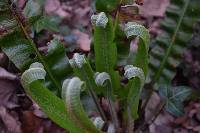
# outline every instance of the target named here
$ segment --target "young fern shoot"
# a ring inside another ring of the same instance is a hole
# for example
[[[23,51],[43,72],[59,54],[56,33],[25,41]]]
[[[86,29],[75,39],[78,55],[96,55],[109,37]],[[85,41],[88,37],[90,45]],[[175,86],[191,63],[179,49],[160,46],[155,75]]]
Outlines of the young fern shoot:
[[[97,85],[102,87],[102,88],[106,93],[106,97],[108,101],[108,106],[111,117],[115,128],[117,132],[120,132],[119,123],[119,122],[116,110],[115,109],[113,97],[113,92],[111,79],[108,73],[104,72],[100,73],[98,71],[95,75],[95,81]]]

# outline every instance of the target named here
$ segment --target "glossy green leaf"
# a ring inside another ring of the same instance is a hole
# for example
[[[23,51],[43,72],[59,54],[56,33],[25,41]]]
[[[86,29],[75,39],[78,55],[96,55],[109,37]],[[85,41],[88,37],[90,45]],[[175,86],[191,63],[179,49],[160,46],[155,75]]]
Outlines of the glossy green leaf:
[[[99,130],[98,130],[89,118],[85,112],[81,103],[80,98],[81,90],[83,86],[84,88],[84,82],[82,82],[79,78],[75,77],[74,78],[65,80],[63,84],[62,91],[62,96],[64,100],[66,105],[67,111],[71,120],[75,123],[83,130],[90,133],[103,133]]]
[[[166,111],[167,111],[172,114],[176,116],[182,116],[184,113],[184,108],[183,103],[192,93],[192,92],[191,88],[185,86],[181,86],[173,87],[165,85],[166,86],[161,86],[159,89],[159,94],[160,94],[163,99],[164,97],[164,99],[166,103],[165,107]]]
[[[112,82],[115,89],[118,89],[120,85],[119,78],[119,74],[116,72],[114,70],[115,67],[117,62],[117,50],[115,42],[114,44],[114,39],[113,24],[112,20],[110,18],[106,18],[109,20],[107,22],[105,21],[102,22],[106,22],[106,24],[105,28],[94,24],[94,45],[95,57],[95,61],[96,71],[101,72],[107,72],[111,77]],[[97,21],[101,20],[101,14],[98,14],[99,19],[97,19]]]
[[[66,109],[64,103],[60,98],[56,96],[45,87],[43,82],[41,81],[45,79],[46,72],[43,68],[42,64],[38,63],[33,63],[28,70],[26,70],[23,74],[21,78],[22,85],[23,85],[27,93],[31,96],[33,100],[35,100],[40,107],[47,115],[50,118],[56,123],[63,128],[73,133],[81,133],[85,132],[83,131],[78,127],[77,127],[75,123],[74,123],[69,119],[69,115],[67,114]]]
[[[158,35],[152,46],[153,47],[150,53],[150,68],[149,75],[153,82],[162,83],[167,83],[168,85],[175,75],[176,68],[179,64],[182,57],[182,54],[186,45],[191,38],[193,34],[193,27],[195,23],[199,20],[200,20],[200,1],[198,0],[171,0],[171,2],[166,12],[166,17],[161,23],[161,27],[163,31],[162,33]]]

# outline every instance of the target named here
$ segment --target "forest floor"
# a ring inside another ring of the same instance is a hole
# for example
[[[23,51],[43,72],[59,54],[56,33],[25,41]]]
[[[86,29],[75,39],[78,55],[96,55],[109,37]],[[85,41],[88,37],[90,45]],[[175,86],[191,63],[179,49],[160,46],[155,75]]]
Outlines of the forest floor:
[[[65,131],[59,127],[50,120],[47,117],[40,109],[38,105],[31,100],[29,96],[27,96],[19,82],[20,73],[8,59],[5,54],[0,52],[0,133],[65,133]],[[65,45],[67,50],[71,51],[75,50],[86,54],[90,49],[91,36],[92,30],[91,31],[90,17],[92,13],[91,4],[91,0],[73,0],[61,3],[59,0],[47,0],[44,7],[47,14],[59,15],[62,19],[62,25],[67,25],[69,29],[62,32],[70,32],[67,35],[55,34],[65,41]],[[163,111],[149,128],[150,128],[151,133],[200,133],[200,101],[196,100],[197,101],[187,101],[185,104],[185,116],[178,118],[176,118]],[[187,85],[195,89],[200,89],[200,23],[196,27],[195,35],[188,45],[188,48],[184,51],[182,63],[177,69],[177,74],[173,80],[173,85]],[[169,0],[144,0],[144,5],[140,7],[140,16],[141,20],[149,29],[152,37],[156,37],[156,35],[161,33],[159,26],[159,22],[165,17],[164,13],[169,2]],[[52,38],[53,34],[45,31],[45,37],[41,40],[35,40],[37,43],[40,51],[45,52],[47,49],[46,43]],[[151,100],[151,106],[157,105],[159,97],[155,94]],[[19,0],[19,4],[22,8],[25,0]]]

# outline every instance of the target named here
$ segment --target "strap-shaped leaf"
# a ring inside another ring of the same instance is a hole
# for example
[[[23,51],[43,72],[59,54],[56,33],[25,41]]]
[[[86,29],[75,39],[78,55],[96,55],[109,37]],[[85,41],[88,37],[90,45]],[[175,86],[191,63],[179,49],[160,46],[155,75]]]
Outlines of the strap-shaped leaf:
[[[58,38],[54,38],[53,41],[52,39],[48,45],[48,52],[46,56],[43,56],[46,67],[50,68],[47,79],[46,84],[48,88],[57,88],[56,90],[54,89],[54,91],[57,91],[57,94],[60,95],[61,93],[61,84],[67,77],[71,72],[72,70],[70,66],[68,57],[66,55],[64,46],[60,41]],[[51,81],[56,80],[53,82]],[[50,75],[51,73],[52,77]],[[54,79],[51,78],[54,77]]]
[[[104,91],[105,89],[105,93],[107,100],[108,98],[108,102],[109,106],[108,104],[110,114],[115,127],[118,132],[119,130],[119,123],[116,111],[115,110],[113,96],[113,91],[112,86],[111,79],[108,73],[104,72],[100,73],[97,72],[95,75],[95,81],[98,86],[101,86]]]
[[[161,27],[163,31],[161,34],[159,34],[152,44],[152,49],[150,52],[150,72],[149,70],[150,79],[153,79],[153,82],[160,83],[166,83],[166,84],[170,83],[173,78],[175,75],[176,68],[179,64],[181,59],[182,59],[182,54],[186,45],[191,38],[193,34],[193,30],[194,26],[195,23],[200,20],[200,1],[198,0],[171,0],[169,7],[167,9],[166,13],[166,17],[161,23]]]
[[[125,71],[125,74],[124,74],[126,78],[128,78],[130,80],[128,84],[128,87],[129,91],[127,100],[128,102],[128,110],[132,111],[131,112],[132,117],[135,119],[139,118],[138,117],[138,109],[140,97],[141,92],[144,85],[145,80],[145,76],[143,71],[142,69],[137,67],[133,67],[132,65],[128,65],[124,67]]]
[[[114,40],[113,23],[111,19],[112,18],[107,18],[105,15],[105,13],[101,13],[97,15],[90,17],[92,18],[92,22],[94,25],[94,43],[95,59],[96,71],[101,72],[108,72],[111,77],[111,78],[114,88],[118,89],[119,87],[119,74],[116,72],[114,70],[116,64],[117,58],[117,50],[116,45],[114,42]],[[102,23],[103,26],[102,26],[97,23]],[[97,22],[100,21],[102,22]],[[97,19],[94,19],[95,18]]]
[[[85,55],[81,55],[77,53],[75,53],[72,59],[69,61],[71,66],[72,66],[73,70],[74,71],[76,76],[77,76],[82,80],[86,82],[87,88],[91,97],[92,97],[101,116],[102,116],[103,120],[106,120],[106,118],[99,104],[98,99],[95,93],[95,92],[99,93],[100,92],[99,87],[96,86],[98,85],[96,85],[93,77],[94,73],[89,63],[84,56]]]
[[[185,86],[181,86],[173,87],[166,85],[159,87],[159,94],[160,94],[163,99],[164,97],[164,99],[166,103],[165,107],[166,111],[167,111],[172,114],[176,116],[182,116],[184,113],[184,108],[183,103],[192,93],[192,92],[191,88]]]
[[[137,52],[135,56],[136,56],[134,62],[133,66],[139,67],[143,70],[145,75],[147,74],[148,70],[148,53],[150,37],[149,32],[145,27],[134,22],[128,22],[125,26],[125,30],[124,28],[127,38],[134,36],[138,36],[140,38],[139,40]]]
[[[63,84],[62,91],[62,95],[64,100],[66,104],[67,111],[71,120],[74,122],[83,130],[90,133],[102,133],[101,131],[97,129],[90,119],[88,117],[84,110],[80,100],[80,96],[81,88],[83,87],[84,83],[79,78],[75,77],[71,79],[66,79]]]
[[[16,67],[22,71],[28,69],[29,65],[34,62],[37,61],[41,62],[44,66],[45,69],[47,73],[47,86],[51,86],[51,88],[53,88],[58,92],[60,92],[56,94],[60,94],[61,88],[61,80],[64,80],[68,74],[70,70],[70,68],[68,64],[68,59],[65,54],[64,46],[56,39],[50,42],[50,46],[52,46],[47,55],[48,56],[42,56],[36,47],[31,37],[30,37],[28,32],[27,32],[30,25],[27,21],[27,24],[20,19],[24,16],[18,17],[22,14],[18,14],[18,12],[15,12],[16,8],[13,8],[15,3],[10,3],[9,1],[11,0],[1,0],[0,3],[0,31],[5,29],[5,33],[0,38],[0,46],[3,51],[16,66]],[[14,26],[8,26],[4,24],[9,24],[10,23],[6,21],[14,22],[11,24]],[[36,21],[30,20],[31,22],[35,22]]]
[[[56,96],[46,88],[41,80],[44,80],[45,78],[46,73],[41,63],[33,63],[28,70],[26,70],[23,74],[21,78],[22,85],[23,85],[26,91],[41,108],[47,115],[50,118],[56,123],[60,126],[69,131],[73,133],[81,133],[85,132],[83,131],[78,127],[77,127],[75,123],[74,123],[68,119],[69,117],[67,114],[66,109],[64,103],[61,99]]]

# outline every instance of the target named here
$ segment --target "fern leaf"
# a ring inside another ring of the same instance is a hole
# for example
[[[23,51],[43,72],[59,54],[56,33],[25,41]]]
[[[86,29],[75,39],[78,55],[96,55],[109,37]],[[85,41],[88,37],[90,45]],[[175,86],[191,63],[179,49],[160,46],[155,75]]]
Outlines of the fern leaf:
[[[112,120],[117,131],[121,130],[119,128],[119,122],[117,116],[117,114],[115,110],[113,96],[113,88],[112,84],[111,79],[108,73],[104,72],[100,73],[97,72],[95,75],[95,81],[97,85],[102,87],[102,88],[105,92],[106,97],[108,101],[108,106]]]
[[[78,126],[69,119],[69,116],[66,111],[64,103],[61,99],[56,96],[45,87],[42,81],[43,80],[45,79],[46,73],[44,69],[42,64],[38,63],[33,63],[28,70],[26,70],[23,74],[21,78],[22,85],[23,85],[27,93],[38,103],[41,108],[47,115],[50,118],[56,123],[63,128],[73,133],[81,133],[85,132],[81,130]]]
[[[0,14],[0,27],[7,28],[10,32],[6,31],[0,38],[0,46],[3,51],[16,66],[16,67],[22,71],[26,70],[30,64],[36,61],[38,61],[42,63],[47,73],[47,80],[46,85],[51,88],[54,88],[54,91],[57,91],[58,96],[61,92],[61,81],[65,79],[71,69],[70,69],[67,56],[65,55],[65,51],[63,45],[56,39],[50,42],[50,47],[48,51],[49,53],[45,56],[41,55],[34,43],[32,39],[29,35],[28,30],[29,26],[38,20],[38,16],[34,16],[34,18],[30,18],[30,21],[27,21],[27,23],[22,22],[21,18],[20,18],[16,8],[13,7],[14,3],[10,3],[10,0],[0,1],[1,12],[5,10],[7,14]],[[9,21],[14,20],[12,25],[16,25],[14,28],[10,29],[6,26],[2,26],[2,24],[5,20],[6,23],[8,19]]]
[[[117,58],[117,50],[116,45],[114,42],[114,36],[112,20],[111,19],[106,17],[105,13],[102,12],[101,14],[95,15],[97,18],[94,24],[94,22],[93,22],[94,26],[94,43],[95,59],[96,71],[101,72],[107,72],[111,77],[111,79],[115,89],[118,89],[120,85],[119,80],[119,74],[116,72],[114,70],[116,64]],[[101,23],[101,21],[105,24],[102,26],[97,23]]]
[[[127,101],[128,101],[128,111],[130,111],[133,118],[136,119],[138,118],[138,109],[140,97],[142,89],[144,85],[145,80],[145,76],[143,71],[142,69],[137,67],[133,67],[132,65],[128,65],[124,67],[125,71],[125,74],[124,74],[126,78],[128,78],[130,80],[127,86],[128,86],[129,90]]]
[[[67,111],[71,120],[77,124],[83,130],[90,133],[102,133],[101,131],[97,129],[90,119],[88,117],[84,110],[80,100],[80,96],[81,90],[84,84],[79,78],[75,77],[74,78],[65,80],[63,84],[62,91],[63,89],[62,94],[63,98],[66,104]]]
[[[105,119],[106,121],[106,118],[104,114],[98,101],[98,99],[95,93],[95,92],[99,93],[103,91],[100,91],[96,84],[95,83],[94,77],[94,73],[90,65],[86,59],[85,59],[84,55],[81,55],[77,53],[75,53],[72,59],[69,61],[71,66],[72,66],[73,70],[74,71],[76,76],[77,76],[86,83],[88,91],[90,95],[94,101],[95,105],[96,105],[97,109],[102,117],[104,121]]]
[[[171,0],[171,3],[168,8],[166,12],[166,17],[161,23],[161,27],[163,31],[163,33],[158,36],[155,41],[153,48],[150,53],[150,69],[149,76],[153,79],[152,82],[167,83],[168,83],[172,80],[175,75],[175,68],[179,65],[181,58],[181,56],[187,43],[191,38],[193,34],[193,27],[195,23],[199,20],[200,20],[200,1],[198,0]]]

